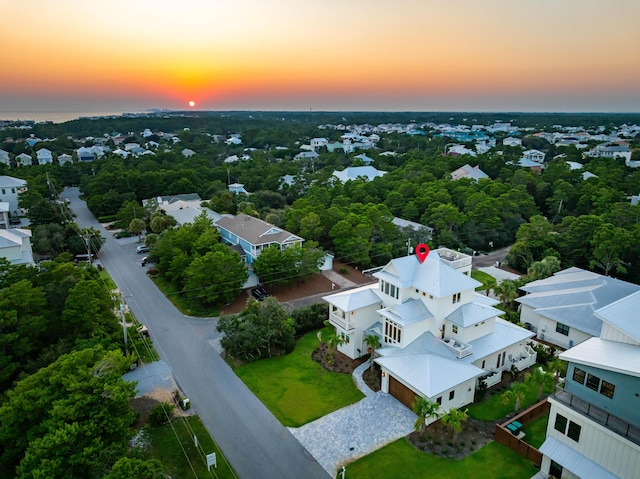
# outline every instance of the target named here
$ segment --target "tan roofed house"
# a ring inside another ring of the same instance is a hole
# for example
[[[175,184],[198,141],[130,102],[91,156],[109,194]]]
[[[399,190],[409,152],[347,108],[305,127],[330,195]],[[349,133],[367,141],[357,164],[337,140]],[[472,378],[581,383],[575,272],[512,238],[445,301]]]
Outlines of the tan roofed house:
[[[234,217],[224,217],[217,221],[216,225],[224,242],[231,245],[239,245],[245,253],[245,261],[250,264],[254,261],[263,249],[272,245],[277,245],[280,249],[284,249],[293,245],[302,245],[304,239],[285,230],[257,218],[245,214],[241,214]]]

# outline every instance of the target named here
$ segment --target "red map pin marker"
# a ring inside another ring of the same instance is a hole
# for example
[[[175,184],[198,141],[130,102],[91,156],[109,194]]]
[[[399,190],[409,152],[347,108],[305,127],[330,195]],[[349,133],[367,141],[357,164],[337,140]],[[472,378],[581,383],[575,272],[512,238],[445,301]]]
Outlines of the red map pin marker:
[[[430,251],[430,250],[429,246],[423,243],[419,243],[415,248],[415,253],[421,263],[425,262],[424,261],[427,257]]]

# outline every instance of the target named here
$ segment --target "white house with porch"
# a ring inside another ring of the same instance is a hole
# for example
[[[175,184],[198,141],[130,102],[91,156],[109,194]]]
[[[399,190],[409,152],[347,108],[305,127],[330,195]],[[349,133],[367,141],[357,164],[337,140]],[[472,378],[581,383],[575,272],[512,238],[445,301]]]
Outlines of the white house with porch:
[[[338,347],[339,351],[353,359],[368,354],[367,336],[376,335],[380,342],[375,361],[382,369],[382,390],[391,394],[410,408],[417,395],[441,404],[443,412],[472,403],[479,377],[490,387],[499,382],[503,371],[515,366],[521,371],[535,363],[536,354],[527,343],[534,333],[499,318],[504,313],[493,307],[498,302],[474,291],[481,284],[459,269],[452,267],[446,258],[449,251],[435,250],[421,263],[415,255],[394,259],[372,276],[378,278],[378,283],[324,297],[329,306],[329,321],[336,329],[336,334],[344,338],[346,342]]]

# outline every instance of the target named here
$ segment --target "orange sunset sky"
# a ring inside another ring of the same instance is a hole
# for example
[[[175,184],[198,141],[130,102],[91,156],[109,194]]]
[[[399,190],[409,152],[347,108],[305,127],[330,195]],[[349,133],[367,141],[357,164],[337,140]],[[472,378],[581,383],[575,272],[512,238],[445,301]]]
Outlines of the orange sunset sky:
[[[291,110],[482,111],[640,111],[640,1],[634,0],[396,0],[171,0],[0,0],[3,40],[0,50],[0,118],[11,112],[48,111],[138,111],[150,108],[187,109],[189,99],[201,110]]]

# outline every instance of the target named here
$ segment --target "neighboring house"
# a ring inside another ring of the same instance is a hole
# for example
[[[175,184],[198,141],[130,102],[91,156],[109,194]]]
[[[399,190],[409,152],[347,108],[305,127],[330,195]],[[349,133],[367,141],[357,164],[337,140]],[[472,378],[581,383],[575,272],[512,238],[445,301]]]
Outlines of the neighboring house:
[[[15,229],[0,229],[0,257],[7,259],[12,264],[17,264],[34,265],[33,256],[30,240],[31,236],[31,231],[26,229],[17,228]]]
[[[224,142],[228,145],[238,145],[242,144],[242,141],[239,134],[233,134]]]
[[[40,148],[36,153],[38,165],[52,164],[53,162],[53,157],[52,153],[49,149],[45,148]]]
[[[315,151],[301,151],[301,152],[297,154],[294,156],[294,160],[314,160],[318,158],[319,154]]]
[[[366,336],[378,335],[380,348],[376,350],[377,362],[382,369],[382,390],[389,393],[411,408],[416,396],[422,396],[439,404],[444,412],[454,407],[459,408],[473,401],[479,377],[489,386],[499,383],[503,371],[515,366],[522,370],[534,364],[537,354],[526,343],[533,333],[499,318],[504,313],[493,307],[498,302],[474,291],[481,284],[470,277],[471,256],[443,248],[430,252],[422,264],[415,255],[392,260],[373,276],[378,279],[378,283],[324,297],[329,306],[329,320],[338,335],[346,340],[338,349],[352,360],[367,354]]]
[[[321,148],[327,146],[328,142],[329,141],[325,138],[314,138],[310,140],[310,146],[316,151]]]
[[[544,162],[545,158],[545,153],[542,152],[538,150],[533,149],[531,150],[524,151],[521,159],[541,164]]]
[[[598,145],[591,150],[586,153],[588,156],[606,158],[623,158],[627,162],[631,160],[631,156],[632,150],[626,146],[618,145]]]
[[[192,150],[187,148],[184,148],[181,152],[182,156],[186,158],[193,156],[196,154],[195,151]]]
[[[520,303],[520,320],[526,328],[537,334],[538,339],[565,349],[570,348],[600,334],[603,324],[596,311],[630,294],[640,290],[640,286],[585,270],[573,267],[556,273],[548,278],[528,283],[520,288],[526,294],[516,300]]]
[[[423,231],[425,235],[424,241],[428,241],[432,239],[433,228],[419,223],[408,220],[398,217],[393,217],[392,223],[400,229],[410,229],[417,232]]]
[[[10,227],[9,216],[9,203],[4,201],[0,201],[0,228],[7,229],[11,228]]]
[[[480,169],[478,164],[472,168],[469,164],[465,164],[465,165],[457,169],[451,173],[451,177],[453,180],[457,180],[461,178],[467,178],[472,179],[476,181],[483,178],[489,178],[489,176]]]
[[[61,165],[62,166],[68,163],[73,163],[73,159],[71,155],[67,154],[60,154],[57,159],[60,166]]]
[[[76,152],[78,161],[81,162],[90,162],[95,160],[96,156],[94,152],[93,147],[80,147]]]
[[[244,187],[244,185],[239,183],[233,183],[228,185],[228,191],[235,194],[250,194]]]
[[[304,239],[278,227],[257,218],[244,214],[240,214],[234,217],[222,217],[215,223],[220,233],[221,239],[226,243],[233,246],[237,245],[241,247],[244,254],[245,261],[250,265],[257,258],[263,249],[275,244],[282,250],[293,245],[302,245]]]
[[[18,205],[18,195],[27,190],[27,182],[24,180],[7,176],[0,176],[0,201],[5,202],[9,204],[9,212],[11,216],[21,216],[22,213]]]
[[[341,171],[334,171],[332,175],[343,183],[345,183],[350,180],[354,180],[360,178],[364,179],[366,181],[372,181],[374,178],[381,177],[387,172],[385,171],[381,171],[371,166],[362,166],[358,167],[349,167]]]
[[[503,139],[503,145],[506,146],[518,147],[522,146],[522,140],[519,138],[512,137],[508,137]]]
[[[469,149],[465,146],[461,144],[455,144],[447,147],[446,149],[446,153],[453,156],[464,155],[468,155],[474,157],[476,156],[476,151]]]
[[[595,314],[602,323],[600,334],[560,354],[560,359],[568,362],[567,374],[563,389],[559,389],[548,399],[551,406],[545,441],[539,449],[543,454],[541,472],[557,478],[636,479],[640,470],[640,410],[638,397],[640,389],[640,324],[637,319],[640,308],[640,292],[636,292],[597,310]]]
[[[11,164],[9,153],[7,151],[3,150],[0,149],[0,164],[6,164],[4,165],[10,166]]]
[[[33,160],[31,156],[25,153],[21,153],[15,157],[15,161],[17,166],[29,166],[33,165]]]
[[[353,158],[359,159],[363,162],[365,166],[368,166],[372,164],[375,160],[369,157],[364,154],[361,154],[356,156]]]

